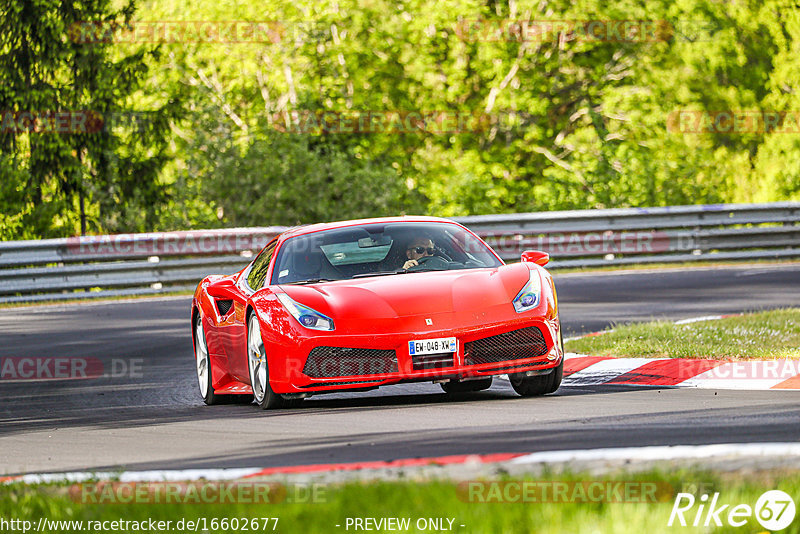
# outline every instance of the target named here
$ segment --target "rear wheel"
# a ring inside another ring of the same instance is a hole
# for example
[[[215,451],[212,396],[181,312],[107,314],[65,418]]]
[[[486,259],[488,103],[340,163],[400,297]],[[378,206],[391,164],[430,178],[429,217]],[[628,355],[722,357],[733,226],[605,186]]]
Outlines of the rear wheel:
[[[259,321],[255,314],[251,314],[248,323],[248,341],[247,345],[248,357],[248,368],[255,401],[258,406],[263,409],[270,409],[282,406],[284,402],[283,398],[272,390],[269,381],[269,374],[266,354],[261,333]]]
[[[195,324],[195,347],[196,369],[201,396],[207,405],[219,404],[219,397],[215,393],[212,384],[212,373],[206,338],[203,325],[202,317],[199,312]]]
[[[464,381],[460,382],[454,381],[445,382],[440,384],[444,391],[449,394],[454,394],[481,391],[490,388],[492,384],[492,376],[484,379]]]

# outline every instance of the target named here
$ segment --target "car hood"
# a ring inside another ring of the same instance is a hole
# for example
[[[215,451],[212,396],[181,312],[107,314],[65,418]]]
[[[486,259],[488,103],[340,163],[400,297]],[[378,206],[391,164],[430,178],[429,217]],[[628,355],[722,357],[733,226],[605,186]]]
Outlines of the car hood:
[[[528,280],[530,269],[526,264],[519,263],[496,268],[422,272],[347,280],[303,286],[285,285],[281,287],[291,298],[337,320],[360,319],[390,319],[423,315],[430,316],[441,314],[463,313],[479,314],[484,310],[493,306],[506,305],[511,309],[511,302]]]

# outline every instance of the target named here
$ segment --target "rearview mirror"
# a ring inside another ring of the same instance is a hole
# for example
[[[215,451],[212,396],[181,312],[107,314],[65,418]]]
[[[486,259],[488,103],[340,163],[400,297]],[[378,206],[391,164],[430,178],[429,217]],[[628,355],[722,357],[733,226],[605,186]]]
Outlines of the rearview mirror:
[[[527,250],[521,253],[521,262],[527,262],[534,263],[541,266],[545,266],[549,261],[550,258],[548,253],[542,251],[534,250]]]
[[[392,244],[392,240],[389,236],[381,235],[376,238],[370,237],[362,238],[358,240],[358,248],[369,248],[383,246],[387,246]]]

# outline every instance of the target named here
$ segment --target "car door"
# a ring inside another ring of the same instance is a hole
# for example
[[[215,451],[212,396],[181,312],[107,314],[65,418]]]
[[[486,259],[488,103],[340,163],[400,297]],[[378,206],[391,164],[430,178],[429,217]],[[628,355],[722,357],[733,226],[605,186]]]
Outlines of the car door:
[[[237,284],[238,291],[232,292],[233,309],[228,320],[228,328],[226,328],[226,335],[222,337],[231,373],[240,381],[249,382],[249,373],[247,361],[246,307],[249,296],[256,291],[264,286],[269,267],[277,242],[277,237],[266,245],[255,259],[241,274]]]

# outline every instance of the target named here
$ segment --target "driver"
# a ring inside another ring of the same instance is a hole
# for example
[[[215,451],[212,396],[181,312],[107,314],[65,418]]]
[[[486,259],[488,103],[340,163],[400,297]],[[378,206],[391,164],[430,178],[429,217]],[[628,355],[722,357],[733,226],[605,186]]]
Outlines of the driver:
[[[433,241],[429,238],[425,237],[418,237],[411,241],[406,250],[407,261],[403,265],[402,269],[407,270],[415,266],[419,265],[419,259],[426,257],[430,257],[434,255],[435,250]]]

